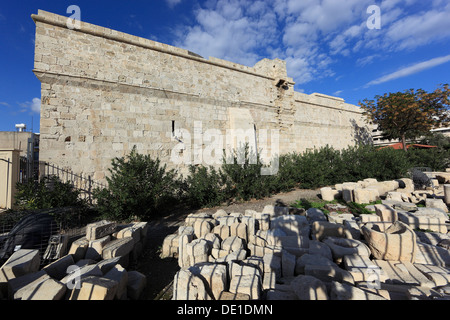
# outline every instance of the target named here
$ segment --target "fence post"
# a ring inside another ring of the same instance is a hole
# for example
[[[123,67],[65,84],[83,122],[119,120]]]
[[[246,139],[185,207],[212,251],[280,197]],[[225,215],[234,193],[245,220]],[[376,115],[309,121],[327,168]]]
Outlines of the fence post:
[[[88,188],[89,200],[90,205],[92,205],[92,197],[91,192],[92,186],[91,184],[92,180],[91,182],[91,177],[89,174],[88,179],[89,184]]]

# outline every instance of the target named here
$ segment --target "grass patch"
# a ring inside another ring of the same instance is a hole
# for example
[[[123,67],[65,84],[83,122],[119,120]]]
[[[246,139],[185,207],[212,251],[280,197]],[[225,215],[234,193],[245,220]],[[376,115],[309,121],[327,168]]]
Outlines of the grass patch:
[[[306,199],[300,199],[295,202],[290,206],[293,207],[302,209],[307,210],[311,208],[316,208],[322,210],[325,214],[329,214],[329,210],[325,209],[325,204],[341,204],[348,207],[349,211],[350,212],[356,215],[367,214],[372,214],[376,212],[365,208],[369,205],[382,204],[381,200],[380,200],[366,204],[360,204],[353,202],[346,203],[342,200],[324,201],[310,201]]]

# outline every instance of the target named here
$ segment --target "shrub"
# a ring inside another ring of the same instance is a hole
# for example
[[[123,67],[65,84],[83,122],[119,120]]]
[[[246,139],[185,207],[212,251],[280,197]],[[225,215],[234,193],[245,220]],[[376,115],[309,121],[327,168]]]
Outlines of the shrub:
[[[18,207],[19,210],[33,210],[77,206],[84,206],[85,202],[79,198],[80,192],[74,188],[71,182],[63,182],[56,176],[43,177],[40,182],[32,181],[23,184],[19,183],[16,185],[17,191],[15,198],[15,203]]]
[[[228,193],[225,189],[225,177],[213,167],[196,166],[192,165],[189,168],[189,175],[185,181],[186,186],[185,186],[187,202],[190,207],[195,208],[211,207],[216,206],[227,200],[227,195]]]
[[[107,177],[108,187],[104,189],[95,189],[93,198],[97,200],[97,208],[104,218],[110,219],[118,221],[123,220],[130,220],[136,218],[145,220],[155,215],[159,209],[179,198],[181,180],[177,178],[177,173],[174,169],[170,170],[166,170],[166,165],[162,166],[159,159],[154,160],[148,155],[141,155],[136,152],[136,146],[127,157],[118,158],[112,159],[112,167],[109,171],[111,175]]]
[[[261,170],[263,166],[259,156],[255,154],[252,149],[251,151],[247,142],[244,146],[237,150],[232,150],[230,157],[224,154],[223,161],[221,168],[221,172],[225,177],[225,183],[227,187],[228,195],[230,199],[242,200],[246,201],[254,198],[258,199],[269,195],[273,192],[274,180],[273,176],[269,176],[261,175]]]
[[[450,164],[450,151],[443,148],[422,149],[418,149],[410,148],[406,153],[410,166],[411,167],[430,167],[434,171],[444,171]]]

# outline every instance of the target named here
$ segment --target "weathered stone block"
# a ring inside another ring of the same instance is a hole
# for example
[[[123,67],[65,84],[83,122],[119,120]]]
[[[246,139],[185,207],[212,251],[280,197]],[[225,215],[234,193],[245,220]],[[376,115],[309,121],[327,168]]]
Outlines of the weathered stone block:
[[[372,225],[368,224],[361,228],[362,232],[373,255],[376,259],[400,261],[407,261],[414,262],[417,249],[416,240],[416,236],[413,230],[401,221],[395,221],[385,232],[381,232],[374,230]]]
[[[309,233],[309,224],[307,219],[305,216],[293,215],[282,215],[277,217],[271,221],[271,229],[275,229],[278,228],[282,230],[286,235],[294,235],[292,236],[307,234]]]
[[[84,259],[89,245],[89,240],[88,240],[84,237],[73,242],[68,253],[68,254],[72,255],[75,262],[80,261],[78,260]]]
[[[381,221],[386,222],[394,222],[398,220],[397,215],[397,211],[390,207],[390,206],[382,204],[379,204],[375,205],[375,210],[376,214],[380,217]]]
[[[173,293],[173,300],[208,300],[208,295],[203,280],[199,277],[194,274],[188,269],[182,269],[177,272],[174,278]]]
[[[43,276],[30,283],[19,290],[14,294],[14,299],[27,300],[60,300],[64,298],[65,293],[67,289],[66,285],[65,285],[58,281],[53,279],[48,275],[43,275]]]
[[[50,276],[55,279],[60,280],[66,276],[68,267],[75,264],[74,260],[72,255],[69,254],[65,256],[44,267],[43,270]]]
[[[73,290],[69,300],[113,300],[116,294],[118,286],[118,282],[113,280],[101,277],[94,276],[90,276],[83,279],[80,290]]]
[[[134,244],[134,239],[131,237],[126,237],[128,238],[119,239],[108,242],[103,248],[103,250],[102,255],[103,259],[109,259],[121,256],[124,256],[128,254],[133,250]]]
[[[290,284],[292,290],[296,295],[299,300],[328,300],[328,296],[326,287],[324,283],[318,279],[312,276],[304,275],[298,275]]]
[[[189,265],[192,266],[198,263],[207,262],[208,262],[208,255],[210,254],[211,250],[210,244],[209,244],[207,240],[203,239],[196,239],[186,245],[186,252],[189,257]]]
[[[179,237],[181,237],[177,234],[174,234],[166,236],[163,242],[161,255],[159,256],[163,259],[166,258],[173,258],[177,253],[178,255]]]
[[[127,298],[128,273],[126,269],[119,265],[115,265],[109,272],[104,275],[104,278],[113,280],[117,282],[118,284],[116,292],[114,298],[118,300],[123,300]]]
[[[340,193],[339,190],[332,189],[331,187],[325,187],[320,189],[322,200],[327,201],[332,201],[340,197]]]
[[[297,275],[306,273],[305,272],[305,268],[307,265],[320,266],[333,266],[337,267],[337,265],[331,260],[321,255],[317,254],[305,254],[297,258],[295,268],[295,274]]]
[[[254,274],[251,275],[241,275],[235,276],[231,279],[230,284],[230,292],[234,293],[238,293],[245,294],[249,295],[251,300],[259,300],[261,296],[262,286],[261,276]]]
[[[90,241],[102,238],[115,232],[116,230],[116,224],[105,220],[102,221],[90,224],[89,223],[86,227],[86,239]]]
[[[231,236],[223,240],[222,245],[222,249],[230,252],[234,251],[238,251],[245,248],[245,244],[244,240],[236,236]]]
[[[110,240],[110,235],[94,240],[89,241],[89,243],[88,247],[86,251],[85,258],[88,259],[97,260],[97,261],[102,259],[102,256],[103,248]]]
[[[315,221],[312,225],[311,231],[311,235],[313,239],[320,241],[328,237],[334,237],[351,238],[351,234],[343,225],[339,224],[332,223],[325,221]]]
[[[0,269],[0,283],[6,283],[11,280],[18,277],[23,276],[27,274],[37,272],[40,266],[40,258],[38,250],[20,249],[12,254],[11,256],[4,264]]]

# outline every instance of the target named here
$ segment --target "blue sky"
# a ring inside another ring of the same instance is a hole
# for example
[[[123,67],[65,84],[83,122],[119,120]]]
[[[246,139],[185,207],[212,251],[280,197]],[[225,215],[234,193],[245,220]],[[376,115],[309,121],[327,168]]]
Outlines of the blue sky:
[[[40,9],[70,17],[67,8],[71,5],[78,5],[81,11],[81,20],[127,33],[184,48],[197,53],[206,58],[211,56],[251,66],[263,58],[279,58],[287,61],[288,74],[296,83],[295,90],[309,94],[315,92],[342,97],[346,102],[357,105],[359,101],[387,93],[421,88],[431,92],[441,84],[450,82],[450,2],[446,0],[269,0],[258,1],[238,0],[199,0],[71,1],[58,0],[44,1],[23,0],[19,1],[1,1],[0,6],[0,131],[13,131],[16,123],[24,123],[35,132],[39,132],[40,84],[33,72],[35,26],[30,16]],[[373,6],[379,9],[379,19]],[[379,20],[379,29],[374,27]]]

